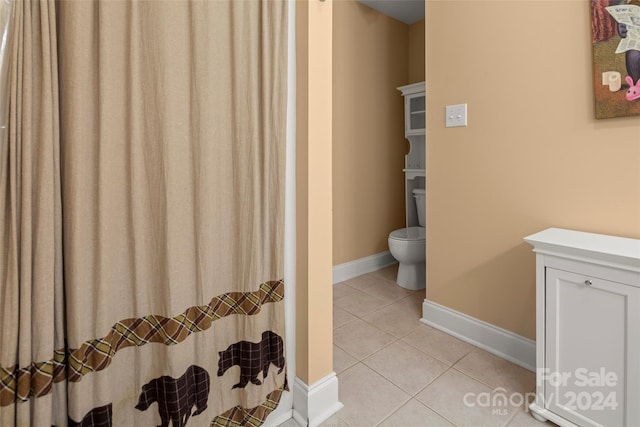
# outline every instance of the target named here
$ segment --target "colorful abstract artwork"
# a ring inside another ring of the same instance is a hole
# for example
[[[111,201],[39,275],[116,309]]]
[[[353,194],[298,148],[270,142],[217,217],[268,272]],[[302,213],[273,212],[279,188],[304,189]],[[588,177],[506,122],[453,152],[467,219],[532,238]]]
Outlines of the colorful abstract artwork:
[[[591,0],[591,15],[593,62],[593,78],[595,101],[595,112],[596,118],[600,119],[629,116],[640,116],[640,0]]]

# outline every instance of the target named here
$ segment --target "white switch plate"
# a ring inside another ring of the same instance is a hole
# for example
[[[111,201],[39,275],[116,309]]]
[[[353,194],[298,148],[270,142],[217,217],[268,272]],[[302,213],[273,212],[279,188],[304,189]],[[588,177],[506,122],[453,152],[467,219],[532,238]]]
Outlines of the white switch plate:
[[[446,106],[446,127],[450,127],[467,126],[467,104],[458,104],[456,105],[452,105]]]

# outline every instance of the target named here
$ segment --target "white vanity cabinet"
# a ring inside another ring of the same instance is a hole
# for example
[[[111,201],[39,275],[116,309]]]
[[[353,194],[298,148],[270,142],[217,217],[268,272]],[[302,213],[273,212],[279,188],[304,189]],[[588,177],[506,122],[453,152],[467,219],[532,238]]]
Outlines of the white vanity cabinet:
[[[529,406],[535,418],[549,420],[561,426],[621,426],[640,427],[640,240],[551,228],[524,239],[533,246],[536,253],[536,342],[537,384],[535,401]]]

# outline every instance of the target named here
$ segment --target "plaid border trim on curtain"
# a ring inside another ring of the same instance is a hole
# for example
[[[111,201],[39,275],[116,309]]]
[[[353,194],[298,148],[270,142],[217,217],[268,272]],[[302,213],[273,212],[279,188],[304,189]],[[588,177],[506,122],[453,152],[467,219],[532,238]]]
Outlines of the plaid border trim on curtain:
[[[190,307],[183,314],[170,318],[153,315],[118,321],[104,338],[87,341],[77,349],[63,350],[56,350],[52,359],[44,362],[35,362],[24,368],[0,368],[0,406],[6,406],[18,401],[26,401],[33,397],[40,397],[51,393],[52,384],[65,380],[77,383],[86,374],[104,369],[110,365],[113,357],[119,350],[132,346],[142,346],[148,343],[161,343],[167,345],[173,345],[183,341],[194,332],[200,332],[209,328],[213,321],[234,314],[254,315],[260,312],[263,304],[282,301],[284,297],[284,282],[280,280],[261,283],[258,292],[229,292],[213,298],[208,305]]]
[[[285,375],[285,381],[282,387],[275,390],[268,394],[265,401],[261,404],[250,409],[246,409],[239,405],[214,418],[211,422],[210,427],[257,427],[262,425],[268,416],[278,405],[283,392],[289,391],[287,379]]]

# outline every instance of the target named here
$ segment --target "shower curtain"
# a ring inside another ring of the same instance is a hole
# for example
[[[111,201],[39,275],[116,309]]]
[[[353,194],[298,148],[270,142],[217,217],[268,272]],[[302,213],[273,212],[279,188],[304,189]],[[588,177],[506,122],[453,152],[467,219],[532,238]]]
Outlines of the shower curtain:
[[[2,142],[0,184],[0,426],[195,426],[260,425],[275,407],[287,385],[284,353],[283,250],[287,11],[286,0],[155,0],[64,0],[14,0],[9,41],[9,73],[8,130]]]

